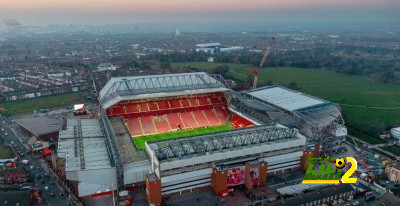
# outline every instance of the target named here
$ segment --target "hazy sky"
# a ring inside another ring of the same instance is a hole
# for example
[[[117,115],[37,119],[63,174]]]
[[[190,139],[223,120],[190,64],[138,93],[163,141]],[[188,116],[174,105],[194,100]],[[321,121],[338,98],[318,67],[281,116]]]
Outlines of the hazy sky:
[[[0,19],[6,19],[15,18],[24,25],[69,24],[95,24],[126,23],[171,21],[172,22],[224,22],[228,21],[255,22],[277,22],[282,21],[289,22],[336,21],[343,22],[350,21],[354,22],[361,21],[384,21],[400,22],[400,0],[0,0]],[[0,21],[0,27],[4,27],[4,23]]]

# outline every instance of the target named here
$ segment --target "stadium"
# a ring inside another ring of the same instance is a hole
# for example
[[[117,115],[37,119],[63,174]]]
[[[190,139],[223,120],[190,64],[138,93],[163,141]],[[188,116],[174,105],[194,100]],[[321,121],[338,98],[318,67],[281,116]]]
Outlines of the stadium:
[[[82,200],[112,194],[112,191],[118,191],[120,200],[130,201],[126,192],[142,184],[146,189],[147,200],[149,204],[160,204],[164,195],[177,194],[198,188],[209,187],[218,195],[229,187],[241,185],[251,188],[265,185],[269,175],[297,168],[305,168],[304,158],[321,152],[319,145],[323,148],[332,148],[339,143],[347,133],[338,107],[334,104],[281,87],[275,86],[240,92],[233,91],[221,76],[199,72],[191,73],[111,78],[99,92],[100,114],[98,119],[68,119],[66,128],[59,132],[58,157],[65,160],[65,177],[76,187],[75,191]]]

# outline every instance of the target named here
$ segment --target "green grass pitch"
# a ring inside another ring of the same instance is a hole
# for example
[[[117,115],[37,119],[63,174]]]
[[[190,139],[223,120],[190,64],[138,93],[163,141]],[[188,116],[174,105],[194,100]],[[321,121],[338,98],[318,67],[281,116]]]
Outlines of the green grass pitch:
[[[166,133],[161,134],[157,134],[141,137],[134,137],[133,139],[135,143],[137,148],[141,149],[145,149],[145,144],[146,140],[147,142],[163,140],[193,136],[197,135],[214,133],[232,130],[232,127],[228,125],[222,125],[218,126],[203,128],[198,128],[190,130],[184,130]]]

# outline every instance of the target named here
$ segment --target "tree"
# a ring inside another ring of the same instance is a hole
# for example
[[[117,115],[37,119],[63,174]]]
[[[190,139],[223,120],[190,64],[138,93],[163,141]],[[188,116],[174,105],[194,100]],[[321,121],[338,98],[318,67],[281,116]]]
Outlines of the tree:
[[[220,65],[222,66],[218,66],[212,69],[212,73],[216,74],[220,74],[221,75],[225,78],[228,77],[228,73],[230,69],[227,65]]]
[[[298,87],[296,83],[294,82],[292,82],[288,84],[287,87],[293,90],[298,90]]]
[[[161,68],[164,69],[170,69],[171,67],[171,66],[170,62],[165,62],[161,63]]]

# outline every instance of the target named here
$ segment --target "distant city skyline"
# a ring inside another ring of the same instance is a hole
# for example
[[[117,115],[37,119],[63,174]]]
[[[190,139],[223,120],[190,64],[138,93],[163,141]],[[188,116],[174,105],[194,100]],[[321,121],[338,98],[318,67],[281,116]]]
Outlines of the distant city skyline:
[[[16,19],[25,26],[41,26],[49,24],[111,24],[161,22],[256,22],[284,22],[291,23],[304,22],[308,23],[335,22],[395,22],[400,20],[400,15],[398,11],[400,4],[400,0],[328,0],[251,0],[247,1],[239,0],[195,0],[191,1],[187,0],[158,1],[152,0],[145,1],[137,0],[88,0],[84,1],[72,0],[65,1],[57,0],[16,0],[12,1],[0,0],[0,29],[5,28],[4,19]]]

